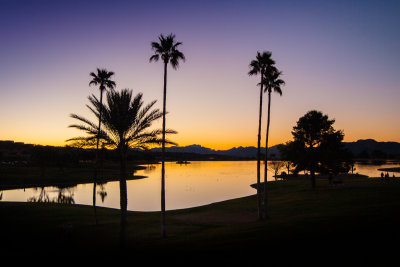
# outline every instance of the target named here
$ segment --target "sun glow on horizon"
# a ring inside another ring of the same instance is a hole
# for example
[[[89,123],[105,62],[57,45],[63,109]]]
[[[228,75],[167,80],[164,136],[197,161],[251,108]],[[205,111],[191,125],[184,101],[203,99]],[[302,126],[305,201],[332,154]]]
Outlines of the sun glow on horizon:
[[[178,135],[170,138],[181,146],[196,144],[219,150],[242,146],[257,146],[259,96],[259,76],[248,76],[249,62],[255,58],[257,51],[270,51],[278,69],[282,71],[284,80],[283,95],[272,93],[269,147],[292,139],[291,131],[297,120],[309,110],[318,110],[336,120],[334,128],[344,130],[346,142],[364,139],[400,142],[399,106],[400,84],[399,54],[400,2],[359,2],[339,1],[308,3],[293,3],[290,7],[280,2],[257,1],[252,4],[240,2],[231,5],[217,1],[187,1],[178,6],[173,4],[160,8],[153,2],[122,1],[117,4],[99,4],[94,7],[90,2],[83,1],[78,8],[74,2],[64,0],[35,3],[27,0],[3,2],[0,11],[2,42],[0,52],[2,60],[0,67],[0,140],[11,140],[34,144],[62,146],[68,145],[64,140],[84,134],[67,127],[75,122],[68,115],[74,113],[86,117],[89,113],[86,107],[88,95],[100,93],[97,87],[89,87],[89,73],[100,67],[115,72],[116,89],[131,88],[135,93],[142,92],[145,104],[157,99],[156,107],[162,110],[163,88],[163,65],[148,62],[152,52],[150,44],[161,34],[174,33],[186,58],[177,71],[168,66],[167,105],[167,127],[178,131]],[[267,111],[267,94],[264,94],[261,145],[265,147],[265,134]],[[104,38],[104,32],[109,33],[109,38]],[[98,20],[106,16],[108,20]]]

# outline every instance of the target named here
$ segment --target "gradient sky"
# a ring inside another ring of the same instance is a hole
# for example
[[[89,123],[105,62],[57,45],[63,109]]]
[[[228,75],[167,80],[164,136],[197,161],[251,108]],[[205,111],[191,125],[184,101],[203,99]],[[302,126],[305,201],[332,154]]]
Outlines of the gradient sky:
[[[162,108],[163,67],[161,63],[148,63],[151,52],[150,41],[156,41],[159,34],[175,33],[187,60],[177,71],[169,69],[168,79],[167,108],[169,112],[166,126],[180,132],[173,138],[181,145],[198,144],[217,149],[226,149],[235,146],[256,146],[258,119],[258,77],[248,77],[249,64],[258,51],[270,50],[286,82],[282,97],[276,94],[272,95],[270,146],[291,140],[291,130],[300,116],[315,108],[336,119],[335,128],[344,130],[346,141],[371,138],[381,141],[400,141],[400,1],[140,1],[75,1],[71,0],[45,1],[0,0],[0,140],[13,140],[36,144],[65,145],[65,140],[80,134],[77,130],[68,128],[74,121],[68,114],[75,113],[91,118],[86,106],[90,94],[99,94],[98,88],[88,86],[90,73],[98,67],[114,71],[117,88],[130,88],[137,92],[143,92],[146,103],[158,98],[157,107]],[[264,109],[263,130],[266,124],[266,109]]]

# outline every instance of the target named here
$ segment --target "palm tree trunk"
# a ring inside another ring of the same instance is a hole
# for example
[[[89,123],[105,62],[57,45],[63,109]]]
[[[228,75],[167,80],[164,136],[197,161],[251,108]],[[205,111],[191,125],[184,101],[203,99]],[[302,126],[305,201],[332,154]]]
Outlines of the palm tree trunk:
[[[265,150],[264,169],[264,215],[266,219],[268,217],[267,208],[268,195],[267,190],[267,173],[268,167],[267,169],[268,151],[268,140],[269,136],[270,116],[270,111],[271,97],[271,93],[269,90],[268,95],[268,113],[267,122],[266,139]]]
[[[123,151],[122,152],[123,148],[121,148],[120,155],[120,209],[121,213],[120,226],[120,244],[121,248],[125,248],[126,244],[126,227],[127,205],[127,192],[126,171],[126,157]]]
[[[103,89],[100,89],[101,94],[100,97],[100,101],[101,107],[100,105],[99,119],[99,123],[96,148],[95,168],[93,187],[93,205],[95,221],[95,224],[98,225],[97,213],[96,206],[96,187],[97,183],[98,167],[99,151],[100,131],[101,127],[102,111],[102,103],[103,93]]]
[[[166,237],[166,233],[165,212],[165,139],[166,109],[166,99],[167,77],[167,62],[164,62],[164,81],[163,102],[163,115],[162,136],[162,169],[161,190],[161,203],[162,225],[162,237],[164,238]]]
[[[262,78],[263,80],[263,75],[261,72],[261,81],[260,94],[259,115],[258,135],[257,138],[257,199],[258,217],[261,221],[262,217],[261,201],[260,182],[260,175],[261,149],[261,137],[262,107],[263,89]]]

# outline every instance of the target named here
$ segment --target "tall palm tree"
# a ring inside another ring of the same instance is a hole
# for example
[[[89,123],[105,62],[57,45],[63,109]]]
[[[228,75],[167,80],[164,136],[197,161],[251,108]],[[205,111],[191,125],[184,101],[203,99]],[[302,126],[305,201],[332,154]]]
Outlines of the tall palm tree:
[[[164,78],[163,101],[163,123],[162,130],[163,128],[162,139],[162,167],[161,202],[162,226],[162,236],[166,237],[165,210],[165,137],[166,117],[165,119],[166,111],[166,101],[167,79],[167,67],[169,62],[175,71],[179,66],[180,60],[185,61],[185,55],[177,48],[183,43],[175,41],[175,35],[171,33],[167,37],[161,34],[158,38],[160,42],[151,42],[151,47],[154,53],[149,60],[150,62],[154,61],[157,62],[161,58],[164,64]]]
[[[261,199],[260,186],[260,173],[261,151],[261,124],[262,112],[263,92],[264,80],[265,72],[273,66],[274,62],[271,57],[272,53],[268,51],[264,51],[262,54],[258,52],[255,60],[252,60],[249,66],[250,68],[249,75],[256,75],[260,74],[261,79],[260,86],[259,109],[259,119],[257,141],[257,195],[258,215],[259,219],[262,219]]]
[[[264,163],[265,167],[264,172],[264,213],[265,219],[267,216],[267,202],[268,198],[267,189],[267,174],[268,144],[269,133],[270,121],[270,117],[271,97],[272,90],[282,96],[282,87],[285,83],[280,77],[282,72],[278,71],[275,67],[271,67],[265,74],[264,82],[265,88],[265,92],[268,92],[268,108],[266,136],[265,154]]]
[[[107,88],[111,89],[111,90],[115,88],[116,83],[110,79],[113,74],[114,76],[114,72],[108,71],[105,69],[101,69],[97,68],[97,74],[91,71],[90,75],[93,79],[89,82],[89,86],[94,85],[99,86],[100,94],[100,102],[102,105],[103,93]],[[99,120],[98,125],[99,132],[97,136],[96,153],[95,168],[93,188],[93,204],[95,220],[96,225],[97,225],[96,200],[96,186],[98,170],[99,145],[100,140],[99,135],[101,129],[102,109],[100,109],[99,114]]]
[[[107,105],[103,104],[93,95],[88,98],[92,106],[87,106],[97,118],[100,118],[100,111],[104,112],[101,120],[105,128],[101,130],[93,123],[85,118],[75,114],[71,114],[71,117],[78,120],[84,124],[75,124],[68,126],[86,132],[86,136],[77,137],[67,140],[90,146],[99,137],[108,148],[115,149],[118,153],[120,164],[120,194],[121,216],[121,225],[120,238],[121,246],[125,245],[127,202],[126,167],[126,159],[128,148],[135,148],[148,149],[149,145],[159,144],[163,141],[159,137],[162,133],[160,129],[150,130],[151,124],[162,117],[162,113],[157,109],[152,109],[156,101],[154,101],[143,107],[142,93],[138,93],[134,98],[130,89],[125,89],[120,92],[112,91],[107,92]],[[166,134],[177,133],[172,130],[166,130]],[[167,140],[166,140],[166,143],[175,144]]]

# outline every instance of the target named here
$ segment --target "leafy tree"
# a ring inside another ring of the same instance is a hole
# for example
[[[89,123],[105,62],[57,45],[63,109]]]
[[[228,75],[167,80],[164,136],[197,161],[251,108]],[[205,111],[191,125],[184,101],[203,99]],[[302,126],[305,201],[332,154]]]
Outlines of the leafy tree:
[[[164,78],[163,101],[163,112],[162,119],[163,117],[162,136],[162,173],[161,196],[161,202],[162,224],[162,236],[166,238],[165,211],[165,138],[166,130],[165,132],[166,122],[166,101],[167,79],[167,67],[169,62],[174,69],[178,69],[180,60],[185,61],[185,55],[177,48],[183,43],[175,41],[175,35],[171,33],[170,35],[165,36],[161,34],[158,38],[160,42],[152,42],[151,46],[154,53],[149,60],[150,62],[154,61],[157,62],[161,58],[164,64]]]
[[[81,146],[93,146],[98,135],[107,148],[115,149],[118,154],[120,163],[120,194],[121,216],[121,232],[120,239],[122,247],[125,241],[127,203],[126,166],[126,159],[128,148],[136,148],[147,149],[152,145],[161,143],[163,141],[158,136],[163,133],[160,129],[150,130],[152,123],[162,117],[162,113],[157,109],[153,109],[156,100],[145,106],[142,99],[142,93],[138,93],[134,98],[130,89],[125,89],[120,92],[112,91],[107,92],[107,105],[103,104],[93,95],[88,98],[92,106],[87,106],[97,118],[100,118],[100,110],[104,111],[101,120],[103,125],[103,129],[99,131],[97,125],[85,118],[75,114],[71,114],[72,118],[76,119],[82,123],[70,125],[70,127],[84,131],[87,135],[66,140],[77,143]],[[172,130],[166,130],[165,133],[177,133]],[[175,144],[167,140],[165,141],[172,144]]]
[[[257,52],[256,59],[251,61],[249,66],[250,68],[249,75],[260,75],[261,80],[259,84],[260,85],[259,108],[258,128],[257,143],[257,195],[258,215],[259,219],[262,219],[261,199],[260,176],[261,149],[261,126],[262,112],[263,92],[264,80],[266,71],[270,71],[270,70],[276,62],[271,58],[272,53],[268,51],[264,51],[263,53]]]
[[[311,177],[312,187],[316,188],[315,172],[323,173],[325,172],[336,173],[342,171],[344,166],[343,163],[346,162],[347,151],[343,148],[342,141],[345,134],[340,130],[336,131],[333,127],[335,120],[330,120],[327,115],[322,114],[320,111],[313,110],[308,112],[298,120],[296,126],[293,127],[292,135],[294,140],[286,143],[286,144],[280,147],[283,157],[290,160],[296,167],[296,172],[302,170],[306,170],[310,171]]]

